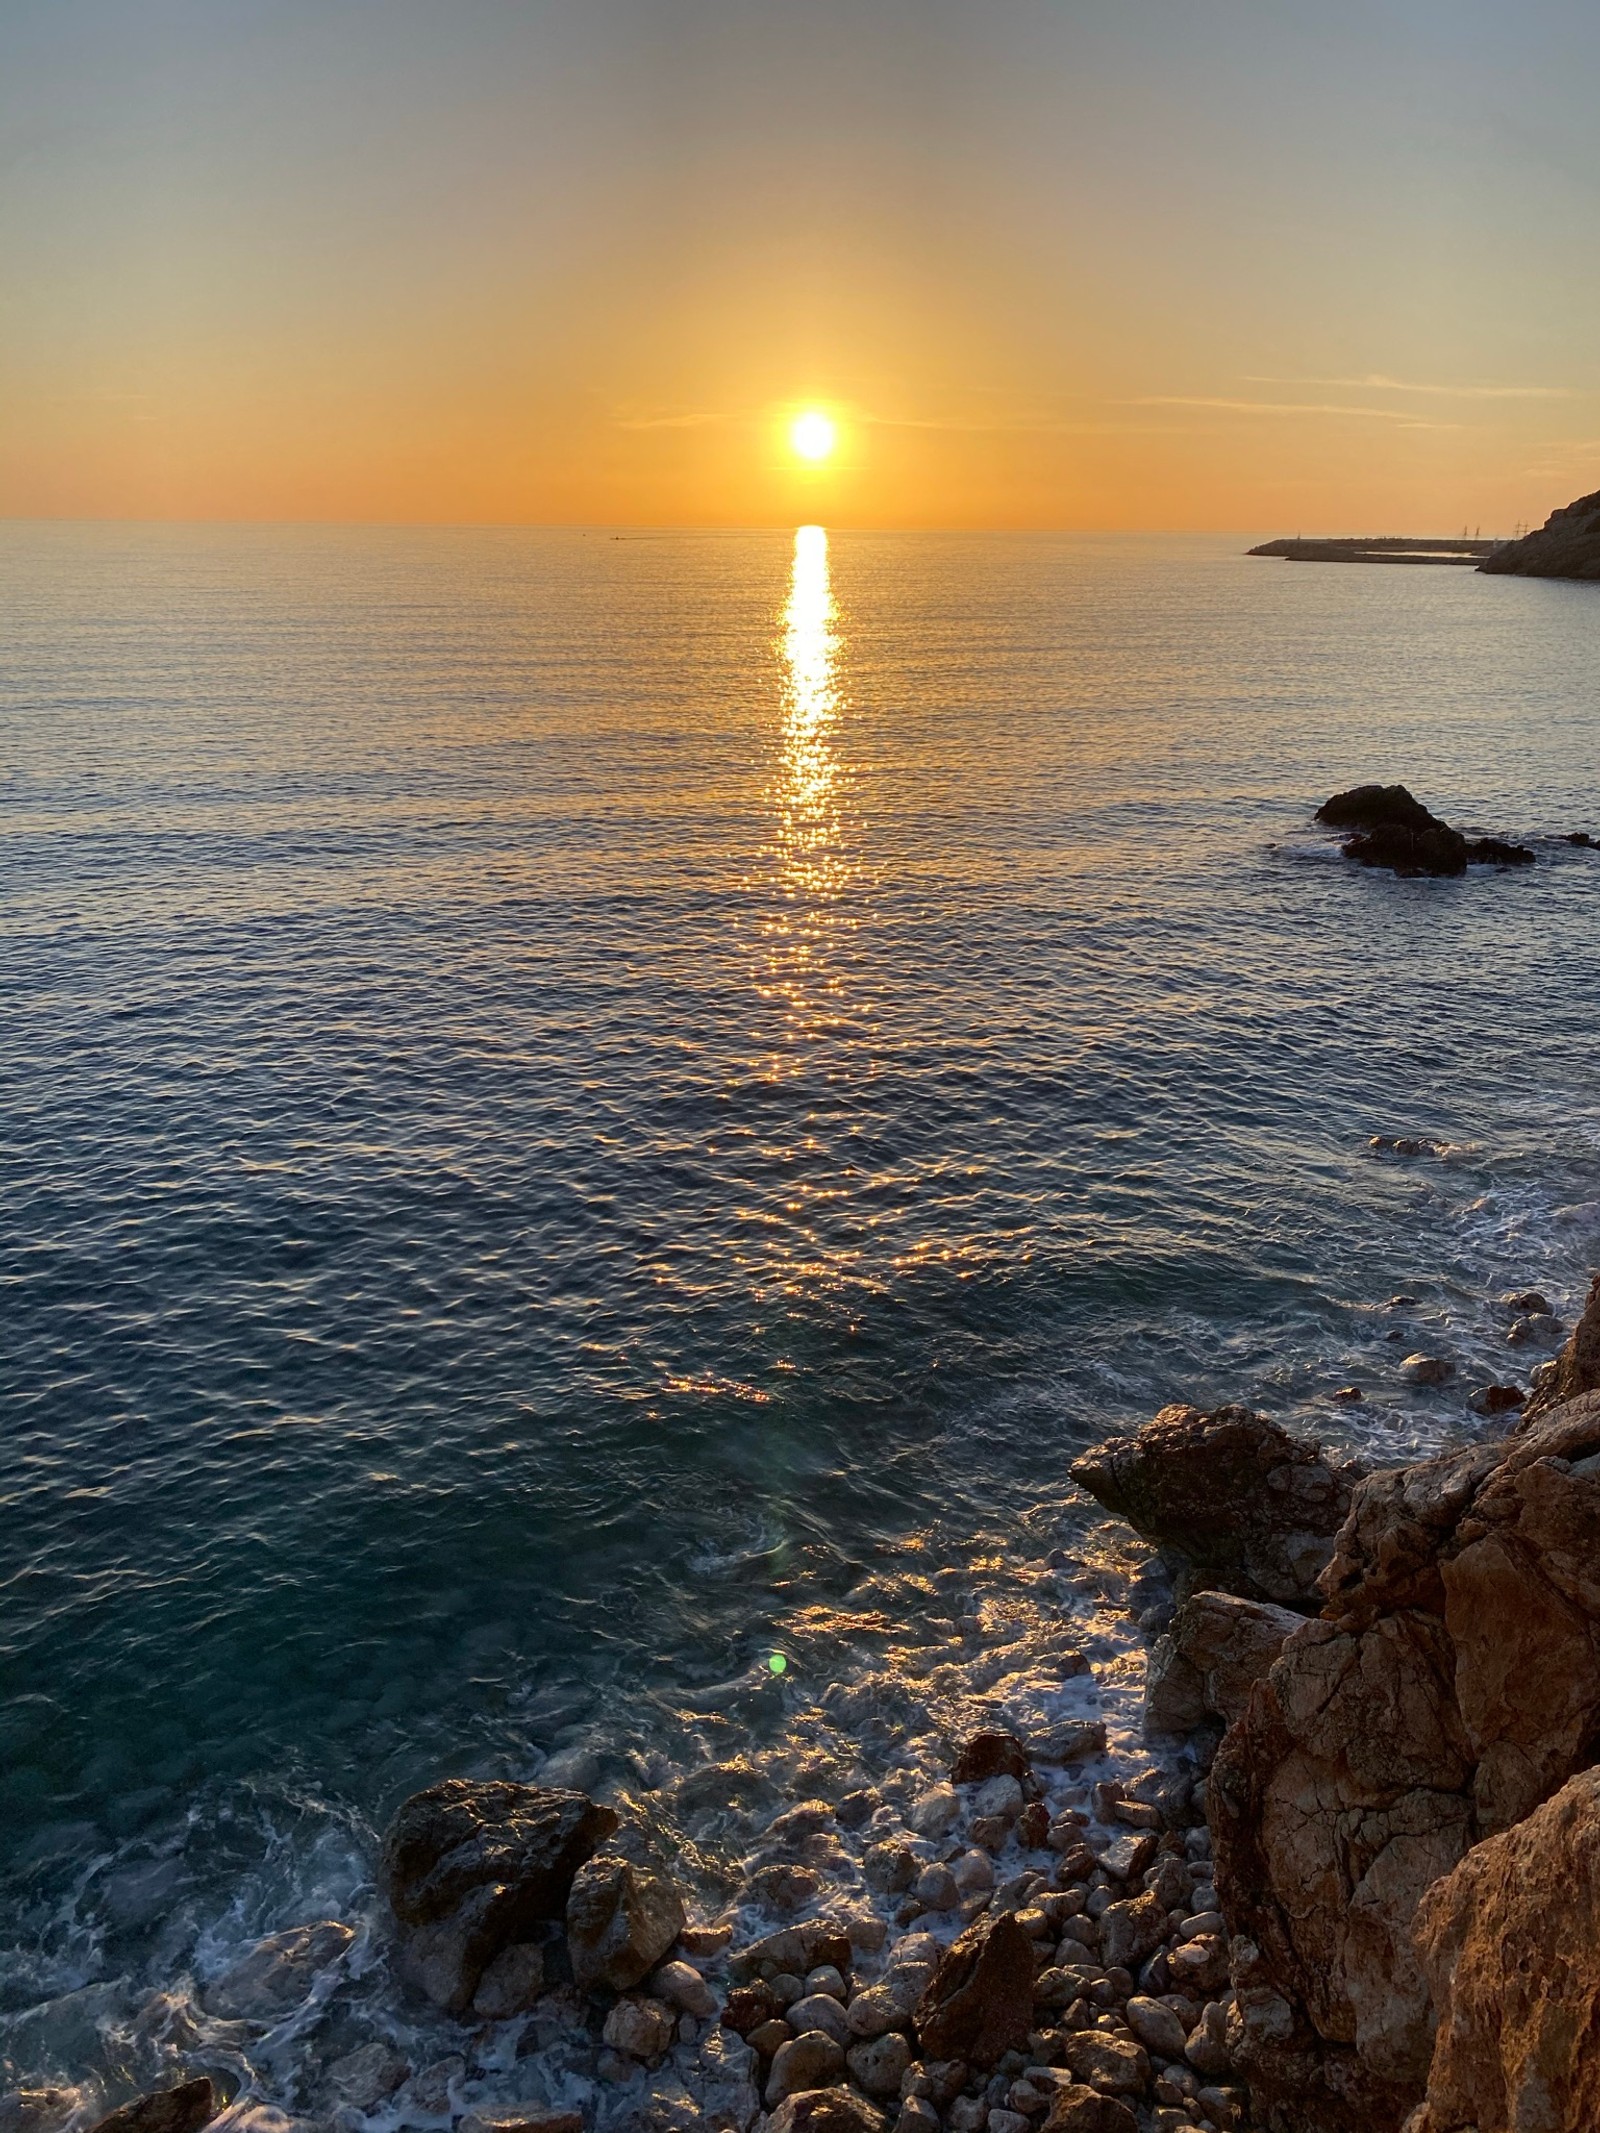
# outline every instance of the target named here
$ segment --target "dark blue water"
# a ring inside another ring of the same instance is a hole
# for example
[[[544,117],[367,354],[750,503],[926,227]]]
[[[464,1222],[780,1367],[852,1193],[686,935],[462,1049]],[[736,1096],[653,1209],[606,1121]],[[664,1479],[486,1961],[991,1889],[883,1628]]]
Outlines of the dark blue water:
[[[0,682],[0,1311],[5,1357],[0,1748],[14,2070],[82,2066],[50,2008],[173,1933],[180,1956],[281,1921],[283,1887],[355,1902],[374,1817],[441,1770],[539,1770],[660,1792],[682,1765],[744,1751],[815,1758],[821,1699],[937,1629],[968,1572],[1103,1547],[1064,1482],[1076,1449],[1170,1399],[1241,1397],[1387,1457],[1479,1427],[1462,1394],[1538,1359],[1506,1348],[1497,1292],[1537,1282],[1569,1313],[1600,1240],[1600,1102],[1594,1071],[1600,857],[1547,841],[1532,872],[1410,884],[1348,867],[1308,825],[1317,801],[1356,779],[1403,777],[1451,819],[1522,837],[1600,826],[1600,599],[1593,590],[1436,570],[1302,568],[1243,560],[1228,541],[135,528],[0,528],[7,597]],[[1394,1365],[1414,1345],[1458,1359],[1453,1389],[1410,1393]],[[148,1862],[178,1862],[159,1905],[115,1894]],[[1373,1133],[1432,1136],[1437,1157],[1377,1159]],[[1353,1419],[1326,1396],[1352,1378],[1371,1396]]]

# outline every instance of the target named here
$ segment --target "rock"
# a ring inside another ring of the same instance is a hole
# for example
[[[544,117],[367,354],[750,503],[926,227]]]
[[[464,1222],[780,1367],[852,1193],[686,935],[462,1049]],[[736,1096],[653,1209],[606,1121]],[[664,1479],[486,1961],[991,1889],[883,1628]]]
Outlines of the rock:
[[[1128,1881],[1143,1873],[1149,1865],[1157,1850],[1157,1840],[1153,1834],[1145,1832],[1120,1837],[1112,1841],[1100,1855],[1099,1863],[1106,1873],[1119,1880]]]
[[[52,2087],[36,2087],[14,2090],[0,2096],[0,2133],[59,2133],[76,2115],[82,2096],[78,2090]]]
[[[761,1866],[747,1877],[745,1890],[746,1900],[757,1906],[771,1910],[792,1913],[801,1910],[817,1896],[821,1887],[819,1877],[807,1868],[784,1862]]]
[[[1332,1553],[1333,1538],[1346,1515],[1358,1469],[1333,1463],[1318,1448],[1301,1444],[1275,1423],[1238,1405],[1203,1414],[1188,1406],[1167,1407],[1132,1437],[1112,1438],[1073,1464],[1072,1479],[1153,1543],[1177,1551],[1208,1581],[1243,1597],[1306,1608],[1315,1603],[1316,1578]]]
[[[1111,1904],[1100,1918],[1102,1959],[1107,1968],[1121,1967],[1131,1969],[1139,1964],[1164,1942],[1168,1931],[1166,1908],[1155,1894],[1147,1891],[1134,1898]]]
[[[90,2133],[196,2133],[216,2115],[221,2105],[209,2078],[200,2077],[174,2087],[141,2096],[98,2120]]]
[[[1558,1319],[1547,1313],[1522,1316],[1513,1321],[1506,1334],[1507,1344],[1516,1346],[1533,1345],[1553,1347],[1560,1343],[1566,1331]]]
[[[894,1946],[881,1982],[856,1993],[849,2003],[845,2014],[852,2035],[869,2039],[908,2025],[939,1964],[942,1950],[930,1934],[909,1934]]]
[[[580,2111],[536,2110],[531,2112],[519,2111],[500,2116],[471,2111],[460,2119],[456,2133],[584,2133],[583,2115]]]
[[[882,2113],[850,2089],[841,2086],[804,2091],[786,2098],[767,2120],[766,2133],[886,2133],[887,2122]]]
[[[1071,2074],[1103,2095],[1140,2095],[1151,2078],[1150,2062],[1144,2047],[1095,2029],[1068,2035],[1063,2041],[1063,2059]]]
[[[911,2062],[910,2048],[902,2035],[892,2033],[854,2044],[847,2053],[847,2065],[852,2078],[870,2096],[882,2098],[899,2097],[901,2082]]]
[[[1484,573],[1591,580],[1600,579],[1600,493],[1595,491],[1552,513],[1543,526],[1520,539],[1500,544],[1479,567]]]
[[[959,1797],[950,1785],[933,1786],[912,1805],[908,1820],[917,1834],[934,1840],[946,1835],[959,1818],[961,1805]]]
[[[679,1943],[686,1954],[710,1956],[720,1953],[730,1945],[733,1928],[727,1924],[713,1925],[688,1925],[680,1932]]]
[[[492,2022],[509,2019],[528,2011],[543,1990],[545,1969],[543,1948],[537,1944],[523,1942],[505,1948],[483,1969],[471,2005],[474,2016]]]
[[[1364,1402],[1365,1394],[1360,1386],[1348,1384],[1334,1390],[1331,1394],[1331,1398],[1342,1403],[1352,1404]]]
[[[1210,1714],[1229,1724],[1242,1713],[1252,1685],[1266,1674],[1288,1636],[1301,1626],[1303,1617],[1283,1608],[1218,1592],[1195,1593],[1178,1611],[1170,1631],[1153,1645],[1145,1702],[1145,1731],[1150,1735],[1194,1732]]]
[[[781,2015],[782,2004],[766,1982],[758,1981],[748,1985],[737,1987],[729,1992],[723,2005],[721,2019],[723,2026],[744,2037],[760,2025]]]
[[[807,1993],[823,1993],[842,2003],[847,1995],[845,1979],[837,1967],[830,1965],[819,1965],[807,1973],[804,1981]]]
[[[343,2055],[328,2068],[327,2079],[329,2089],[338,2102],[363,2114],[369,2113],[397,2089],[409,2071],[408,2061],[391,2046],[380,2040],[372,2040]]]
[[[773,2060],[764,2095],[769,2110],[799,2091],[825,2089],[839,2083],[845,2071],[845,2054],[841,2043],[834,2037],[821,2031],[813,2030],[798,2034],[780,2047]]]
[[[785,2018],[797,2037],[811,2031],[818,2031],[833,2038],[842,2048],[851,2041],[852,2033],[849,2029],[844,2008],[836,1999],[821,1993],[806,1995],[787,2009]]]
[[[673,2041],[676,2024],[672,2010],[652,1998],[626,1996],[618,1999],[607,2015],[602,2030],[603,2041],[613,2049],[635,2059],[652,2060],[664,2054]]]
[[[1242,2019],[1235,2057],[1262,2114],[1289,2133],[1392,2133],[1422,2097],[1434,2041],[1434,2010],[1411,1936],[1418,1904],[1480,1841],[1520,1822],[1589,1762],[1600,1726],[1600,1392],[1589,1392],[1520,1424],[1510,1439],[1364,1480],[1322,1582],[1326,1619],[1298,1629],[1222,1744],[1209,1779],[1219,1898],[1235,1935],[1232,1972]]]
[[[1107,1743],[1106,1727],[1102,1720],[1071,1722],[1033,1739],[1030,1752],[1034,1763],[1065,1766],[1078,1763],[1104,1753]]]
[[[320,1971],[337,1961],[355,1938],[353,1928],[332,1920],[294,1928],[264,1938],[199,1994],[206,2012],[228,2020],[246,2020],[274,2024],[305,2002]]]
[[[1148,2050],[1168,2060],[1177,2061],[1183,2058],[1187,2040],[1183,2026],[1176,2014],[1158,1999],[1135,1995],[1127,2004],[1126,2017],[1128,2026],[1136,2040]]]
[[[718,2005],[715,1995],[699,1972],[691,1965],[681,1960],[663,1964],[650,1981],[653,1993],[683,2011],[699,2019],[711,2019],[717,2015]]]
[[[862,1866],[863,1877],[869,1888],[883,1894],[902,1894],[910,1888],[918,1870],[916,1857],[904,1843],[888,1840],[869,1847],[863,1855]]]
[[[1022,1787],[1015,1777],[1000,1773],[979,1784],[974,1791],[972,1803],[974,1815],[981,1817],[997,1817],[1013,1823],[1021,1812],[1023,1804]]]
[[[1600,1767],[1575,1777],[1517,1827],[1478,1845],[1423,1898],[1417,1914],[1415,1939],[1439,2018],[1428,2081],[1426,2107],[1414,2133],[1451,2133],[1470,2124],[1481,2133],[1591,2133],[1600,2123],[1600,1888]]]
[[[506,1946],[526,1941],[533,1924],[562,1916],[575,1873],[617,1826],[617,1816],[581,1794],[503,1782],[479,1783],[456,1779],[431,1786],[404,1802],[385,1839],[380,1871],[383,1889],[399,1928],[399,1966],[403,1978],[450,2014],[464,2012],[487,1965]]]
[[[582,1991],[623,1991],[640,1982],[673,1945],[684,1922],[684,1907],[676,1887],[666,1875],[653,1867],[604,1851],[587,1860],[574,1875],[566,1908],[567,1939],[574,1980]]]
[[[979,2068],[991,2067],[1006,2051],[1024,2048],[1030,2028],[1035,1967],[1032,1942],[1013,1914],[1005,1912],[983,1916],[965,1930],[942,1956],[915,2010],[915,2031],[924,2058],[962,2059]]]
[[[1462,875],[1470,862],[1516,867],[1535,863],[1532,851],[1491,838],[1470,840],[1431,813],[1403,786],[1365,785],[1333,796],[1316,811],[1317,822],[1356,832],[1343,846],[1345,856],[1365,866],[1391,869],[1400,875]]]
[[[1406,1382],[1426,1386],[1438,1386],[1447,1383],[1454,1376],[1454,1366],[1448,1359],[1419,1352],[1407,1356],[1399,1366],[1399,1374]]]
[[[924,1868],[913,1885],[913,1893],[927,1911],[942,1912],[957,1909],[961,1899],[961,1891],[949,1867],[937,1862]]]
[[[958,1752],[951,1774],[951,1782],[956,1785],[979,1783],[998,1776],[1010,1777],[1022,1784],[1031,1777],[1029,1757],[1021,1741],[1011,1734],[999,1731],[979,1732],[965,1743]]]
[[[1091,2087],[1075,2086],[1059,2090],[1056,2099],[1043,2123],[1043,2133],[1139,2133],[1138,2122],[1132,2110],[1117,2098],[1103,2095]]]
[[[1524,1405],[1527,1396],[1520,1387],[1502,1384],[1491,1384],[1475,1389],[1469,1397],[1468,1404],[1476,1413],[1487,1416],[1495,1416],[1516,1410]]]
[[[1593,1277],[1580,1321],[1555,1363],[1554,1370],[1541,1381],[1528,1403],[1525,1420],[1530,1423],[1562,1403],[1600,1389],[1600,1272]]]
[[[765,2059],[771,2059],[783,2045],[792,2040],[794,2032],[785,2019],[770,2019],[754,2027],[749,2033],[746,2042]]]
[[[990,2133],[1028,2133],[1029,2122],[1026,2116],[1002,2106],[994,2106],[989,2109],[987,2124]]]
[[[1174,1990],[1199,1999],[1225,1988],[1229,1975],[1229,1952],[1225,1938],[1218,1934],[1207,1934],[1186,1941],[1168,1955],[1168,1970]]]

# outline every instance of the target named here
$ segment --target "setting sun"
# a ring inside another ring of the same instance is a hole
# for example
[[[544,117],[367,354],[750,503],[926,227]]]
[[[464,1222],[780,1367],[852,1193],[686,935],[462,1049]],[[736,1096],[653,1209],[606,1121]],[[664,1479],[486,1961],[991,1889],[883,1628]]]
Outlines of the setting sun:
[[[790,442],[795,452],[802,458],[813,463],[819,463],[830,457],[835,447],[837,435],[836,424],[821,411],[812,410],[799,415],[790,426]]]

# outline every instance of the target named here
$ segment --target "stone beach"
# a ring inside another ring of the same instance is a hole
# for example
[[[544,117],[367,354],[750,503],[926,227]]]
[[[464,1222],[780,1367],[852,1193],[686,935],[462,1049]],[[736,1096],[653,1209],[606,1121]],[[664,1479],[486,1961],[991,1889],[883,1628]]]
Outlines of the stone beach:
[[[1161,1552],[1167,1595],[1148,1611],[1143,1761],[1090,1718],[1028,1733],[983,1723],[949,1740],[943,1771],[921,1760],[845,1791],[776,1801],[722,1907],[704,1908],[705,1875],[641,1815],[570,1786],[449,1778],[404,1802],[384,1841],[375,1934],[316,1919],[266,1937],[202,1987],[203,2007],[258,2048],[316,2015],[355,1964],[393,1976],[417,2028],[339,2037],[295,2107],[231,2090],[225,2065],[190,2063],[169,2013],[164,2052],[173,2079],[98,2119],[86,2092],[23,2089],[0,2101],[2,2133],[196,2133],[207,2124],[265,2133],[583,2133],[804,2133],[1484,2133],[1592,2127],[1600,1979],[1584,1925],[1600,1896],[1600,1811],[1587,1761],[1600,1728],[1600,1277],[1581,1321],[1555,1360],[1539,1363],[1514,1431],[1406,1469],[1365,1473],[1244,1408],[1177,1408],[1081,1457],[1072,1478]],[[1587,2029],[1528,1991],[1530,1965],[1590,2011]],[[1056,1642],[1052,1660],[1067,1683],[1092,1673],[1088,1659]],[[993,1681],[993,1644],[967,1640],[972,1681]],[[1549,1317],[1543,1296],[1508,1291],[1504,1313]]]

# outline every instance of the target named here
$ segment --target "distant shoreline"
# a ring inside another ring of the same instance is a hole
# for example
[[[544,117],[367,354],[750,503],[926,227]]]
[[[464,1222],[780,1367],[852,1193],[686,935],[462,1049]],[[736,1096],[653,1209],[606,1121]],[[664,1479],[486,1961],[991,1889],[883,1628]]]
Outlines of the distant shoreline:
[[[1492,539],[1445,539],[1386,536],[1365,538],[1281,538],[1250,549],[1248,555],[1296,561],[1471,567],[1482,563],[1502,544]]]

